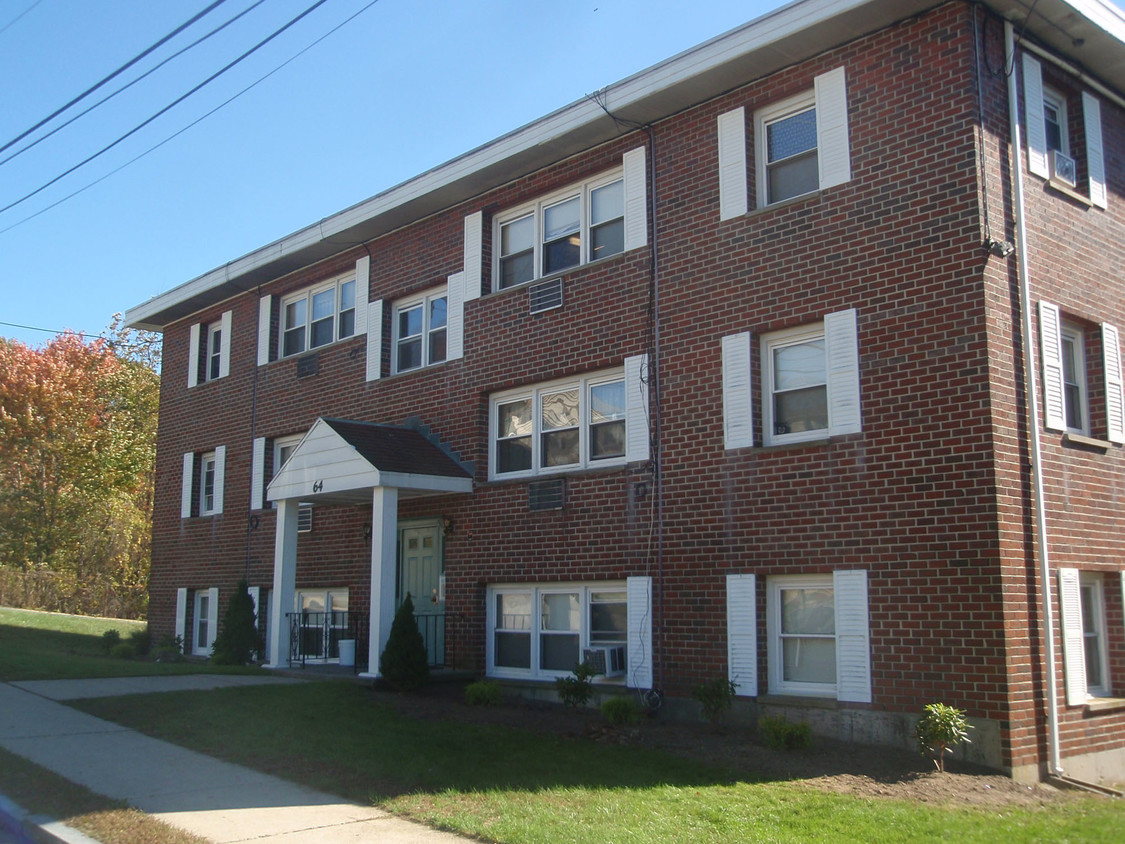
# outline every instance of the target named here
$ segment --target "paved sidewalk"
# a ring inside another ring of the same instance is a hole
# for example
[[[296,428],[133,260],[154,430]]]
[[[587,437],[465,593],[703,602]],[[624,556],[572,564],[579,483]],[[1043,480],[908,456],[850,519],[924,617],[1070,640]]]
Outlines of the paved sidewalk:
[[[148,737],[65,706],[56,700],[257,683],[300,682],[277,678],[199,675],[176,677],[124,678],[119,680],[49,681],[0,684],[0,746],[103,795],[121,800],[161,820],[214,842],[260,841],[269,844],[339,844],[359,842],[385,842],[389,844],[455,844],[465,839],[392,816],[376,808],[362,806]]]

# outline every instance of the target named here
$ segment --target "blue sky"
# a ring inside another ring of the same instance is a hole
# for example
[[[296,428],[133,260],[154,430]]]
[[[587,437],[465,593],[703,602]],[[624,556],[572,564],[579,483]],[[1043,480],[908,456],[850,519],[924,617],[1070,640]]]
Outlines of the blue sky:
[[[382,0],[232,103],[120,171],[49,210],[44,209],[120,167],[198,119],[369,4],[371,0],[328,0],[301,22],[187,100],[92,162],[0,216],[0,322],[97,334],[125,309],[364,199],[603,87],[784,4],[778,0]],[[205,8],[211,0],[0,0],[0,146],[7,143]],[[0,165],[0,208],[16,202],[152,116],[315,2],[311,0],[268,0],[236,23],[30,150]],[[197,24],[64,115],[71,116],[255,2],[228,0]],[[4,324],[0,334],[39,346],[52,334]],[[60,121],[1,153],[0,162]]]

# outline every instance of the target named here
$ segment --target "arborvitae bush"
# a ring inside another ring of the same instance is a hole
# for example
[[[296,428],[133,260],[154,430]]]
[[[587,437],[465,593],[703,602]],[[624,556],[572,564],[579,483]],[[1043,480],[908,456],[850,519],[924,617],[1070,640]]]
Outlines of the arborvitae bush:
[[[379,672],[383,679],[396,691],[410,691],[418,688],[428,681],[429,667],[426,646],[414,617],[414,606],[411,595],[407,595],[395,616],[386,646],[379,660]]]
[[[486,679],[468,684],[465,688],[465,698],[467,703],[472,706],[498,706],[502,701],[502,688],[497,684]]]
[[[214,663],[222,665],[242,665],[252,662],[255,654],[263,649],[263,644],[256,625],[253,600],[249,594],[246,579],[241,579],[228,604],[219,633],[213,645],[211,658]]]
[[[151,634],[147,623],[144,627],[134,631],[130,634],[129,641],[133,648],[137,656],[144,657],[148,655],[151,649]]]
[[[121,643],[121,636],[118,630],[114,629],[107,629],[102,635],[101,641],[102,651],[108,654],[111,653],[115,646]]]
[[[631,697],[615,696],[607,699],[600,706],[600,711],[609,723],[618,726],[630,725],[640,723],[642,713],[636,702]]]

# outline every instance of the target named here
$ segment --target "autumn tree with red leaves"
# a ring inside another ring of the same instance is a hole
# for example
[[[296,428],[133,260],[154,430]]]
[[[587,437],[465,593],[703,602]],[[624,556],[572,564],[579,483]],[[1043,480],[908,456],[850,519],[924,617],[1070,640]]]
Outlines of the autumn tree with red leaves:
[[[124,329],[118,317],[111,329],[111,339],[97,338],[89,341],[73,333],[61,334],[40,349],[0,337],[0,604],[101,615],[143,617],[148,570],[158,392],[159,345],[156,336]]]

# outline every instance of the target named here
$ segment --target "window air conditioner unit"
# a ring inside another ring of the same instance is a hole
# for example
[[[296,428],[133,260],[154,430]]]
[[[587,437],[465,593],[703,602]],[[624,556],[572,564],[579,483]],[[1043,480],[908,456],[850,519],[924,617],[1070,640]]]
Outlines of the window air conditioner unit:
[[[1057,150],[1051,152],[1050,161],[1051,178],[1056,180],[1072,188],[1077,187],[1077,178],[1076,163],[1074,159]]]
[[[626,667],[625,645],[620,645],[588,648],[583,650],[583,661],[590,664],[596,675],[603,675],[607,677],[624,676]]]

